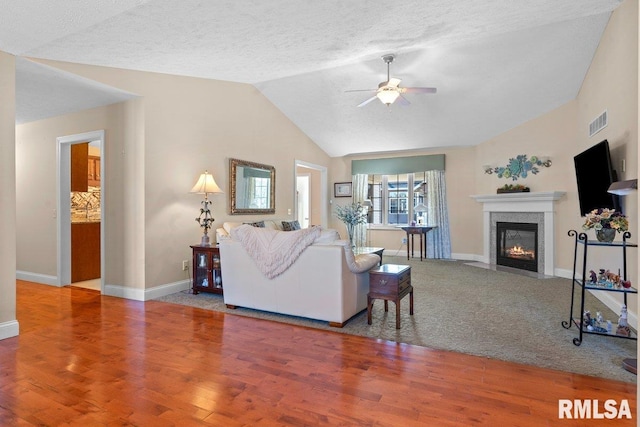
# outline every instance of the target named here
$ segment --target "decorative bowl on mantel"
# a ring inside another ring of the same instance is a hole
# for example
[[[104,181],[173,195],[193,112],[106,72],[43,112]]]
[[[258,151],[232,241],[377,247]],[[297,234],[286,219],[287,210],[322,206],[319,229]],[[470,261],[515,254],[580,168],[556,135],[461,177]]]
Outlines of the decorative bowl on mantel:
[[[530,188],[519,184],[515,185],[509,184],[504,185],[504,186],[497,189],[497,194],[510,193],[517,193],[530,192]]]

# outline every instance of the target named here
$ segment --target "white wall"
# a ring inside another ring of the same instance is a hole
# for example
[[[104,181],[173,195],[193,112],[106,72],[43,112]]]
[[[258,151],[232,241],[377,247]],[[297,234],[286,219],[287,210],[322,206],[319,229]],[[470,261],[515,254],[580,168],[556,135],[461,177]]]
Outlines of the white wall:
[[[261,94],[251,85],[159,74],[44,61],[49,65],[141,95],[139,99],[122,104],[19,126],[19,144],[25,145],[24,137],[34,149],[20,154],[20,160],[31,169],[40,169],[38,178],[53,181],[55,166],[46,154],[29,158],[39,144],[46,153],[50,134],[60,136],[98,128],[106,128],[105,190],[106,194],[107,273],[113,270],[107,284],[115,294],[143,300],[149,288],[176,283],[187,283],[188,274],[181,269],[182,261],[191,258],[190,245],[199,243],[202,231],[194,219],[198,214],[201,196],[188,193],[204,169],[209,170],[226,194],[213,197],[214,229],[227,220],[248,221],[256,216],[229,216],[228,211],[228,158],[236,158],[273,165],[276,170],[276,214],[269,217],[279,219],[294,218],[286,212],[294,207],[294,159],[328,167],[329,157],[310,140]],[[55,274],[55,265],[46,260],[31,262],[23,249],[41,238],[55,252],[55,229],[41,228],[39,237],[27,229],[35,211],[20,208],[22,219],[17,231],[20,242],[19,269]],[[47,199],[53,197],[44,190],[30,197]]]
[[[0,249],[0,339],[6,338],[18,335],[19,327],[16,316],[16,271],[16,231],[15,227],[16,219],[15,205],[16,207],[15,146],[15,58],[11,55],[0,52],[0,106]]]

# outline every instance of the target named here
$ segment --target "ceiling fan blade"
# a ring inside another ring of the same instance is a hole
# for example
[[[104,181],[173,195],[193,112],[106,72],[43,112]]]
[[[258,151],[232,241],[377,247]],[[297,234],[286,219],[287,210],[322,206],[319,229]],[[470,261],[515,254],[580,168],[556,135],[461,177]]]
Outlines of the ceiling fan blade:
[[[345,93],[350,92],[375,92],[378,90],[376,89],[362,89],[360,90],[345,90]]]
[[[399,96],[396,101],[396,102],[402,106],[407,106],[411,104],[408,100],[401,95],[399,95]]]
[[[378,98],[376,97],[378,96],[374,96],[364,101],[357,106],[357,107],[361,107],[366,105],[372,101]]]
[[[434,93],[438,92],[436,88],[426,87],[409,87],[407,88],[402,88],[402,93]]]
[[[391,87],[398,87],[399,83],[400,85],[401,80],[396,78],[390,78],[386,86]]]

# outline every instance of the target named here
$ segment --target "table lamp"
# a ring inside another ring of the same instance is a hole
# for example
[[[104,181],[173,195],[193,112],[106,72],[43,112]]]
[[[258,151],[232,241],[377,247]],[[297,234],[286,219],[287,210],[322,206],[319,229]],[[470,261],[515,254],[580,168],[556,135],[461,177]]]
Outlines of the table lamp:
[[[419,225],[423,225],[423,213],[428,211],[427,207],[422,203],[420,203],[414,207],[414,211],[418,213],[419,214],[418,219],[418,223]]]
[[[216,183],[212,175],[205,171],[205,173],[201,174],[197,182],[191,190],[190,193],[204,194],[204,200],[201,202],[202,206],[200,209],[200,216],[195,219],[204,230],[204,233],[201,240],[201,246],[210,246],[210,239],[208,235],[208,232],[214,220],[209,209],[210,200],[208,200],[208,194],[219,194],[223,192]]]

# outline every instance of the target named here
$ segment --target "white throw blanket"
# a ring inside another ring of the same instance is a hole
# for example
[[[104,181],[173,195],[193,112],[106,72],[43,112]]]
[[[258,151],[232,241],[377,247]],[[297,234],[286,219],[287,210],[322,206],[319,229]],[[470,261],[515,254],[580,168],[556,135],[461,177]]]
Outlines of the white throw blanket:
[[[282,273],[293,264],[300,254],[320,236],[321,227],[315,226],[305,229],[283,232],[283,231],[254,227],[250,225],[242,225],[231,230],[232,239],[239,241],[247,252],[253,259],[260,270],[267,278],[271,279]]]

